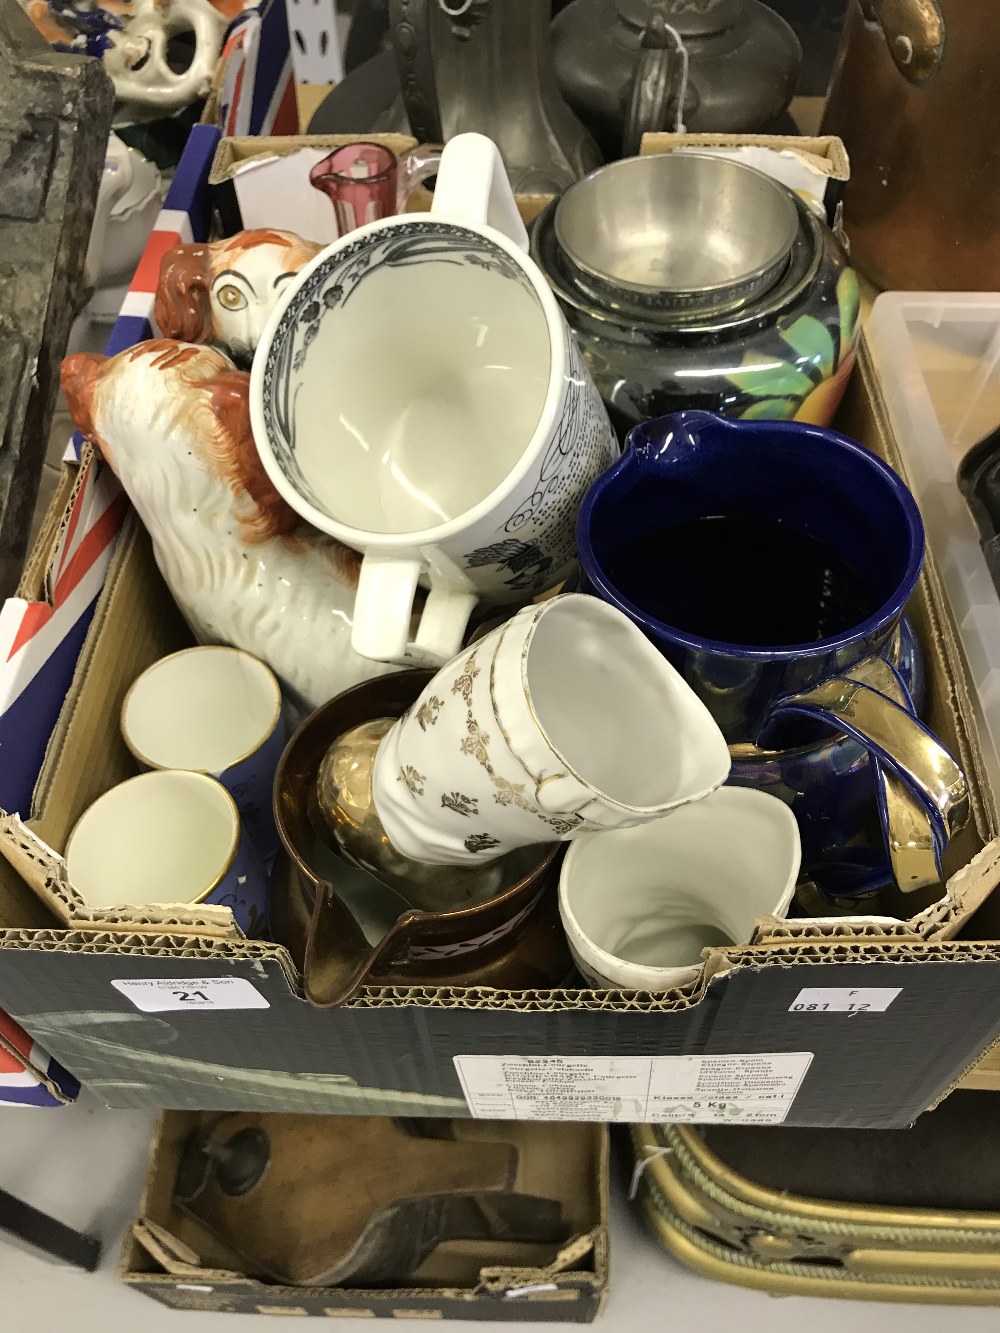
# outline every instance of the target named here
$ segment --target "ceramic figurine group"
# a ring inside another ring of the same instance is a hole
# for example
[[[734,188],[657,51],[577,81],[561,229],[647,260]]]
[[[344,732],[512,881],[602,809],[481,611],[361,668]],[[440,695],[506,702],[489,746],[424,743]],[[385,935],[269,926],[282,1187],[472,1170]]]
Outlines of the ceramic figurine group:
[[[363,983],[434,979],[498,985],[558,984],[571,960],[593,987],[664,990],[695,981],[704,949],[747,942],[758,917],[785,915],[801,872],[831,900],[938,883],[942,852],[969,815],[965,776],[921,720],[921,655],[903,611],[920,573],[924,540],[917,507],[896,474],[862,446],[825,428],[853,358],[857,285],[825,223],[781,185],[738,163],[679,157],[694,188],[758,197],[769,230],[746,235],[735,260],[703,236],[700,259],[670,206],[671,155],[622,161],[573,187],[537,220],[530,242],[495,144],[464,133],[439,153],[432,211],[396,214],[407,193],[383,157],[356,152],[342,168],[348,183],[386,176],[383,204],[338,211],[342,238],[324,249],[281,231],[250,232],[166,254],[154,314],[161,336],[109,358],[77,354],[64,363],[63,387],[76,423],[117,474],[151,535],[158,566],[201,647],[158,664],[126,700],[122,732],[145,773],[97,801],[69,841],[69,876],[86,899],[95,889],[94,847],[112,847],[127,865],[133,829],[157,824],[163,847],[185,844],[168,902],[229,903],[243,929],[263,929],[264,865],[271,863],[271,931],[306,962],[306,991],[316,1004],[340,1003]],[[723,322],[742,361],[732,384],[685,398],[681,373],[668,394],[672,415],[656,415],[659,389],[634,377],[608,348],[628,330],[656,328],[636,344],[666,372],[678,338],[705,319]],[[640,198],[659,223],[663,254],[641,251],[641,227],[601,232],[609,201]],[[791,350],[788,373],[763,388],[761,329]],[[311,712],[285,747],[278,686],[288,709]],[[328,160],[312,184],[325,189],[339,168]],[[612,423],[631,430],[622,452]]]
[[[118,109],[116,123],[134,123],[153,116],[174,114],[207,95],[220,54],[227,21],[243,8],[240,0],[104,0],[99,4],[91,0],[19,0],[24,11],[55,48],[100,57],[115,87]],[[190,59],[181,70],[171,58],[169,41],[182,36],[191,44]]]

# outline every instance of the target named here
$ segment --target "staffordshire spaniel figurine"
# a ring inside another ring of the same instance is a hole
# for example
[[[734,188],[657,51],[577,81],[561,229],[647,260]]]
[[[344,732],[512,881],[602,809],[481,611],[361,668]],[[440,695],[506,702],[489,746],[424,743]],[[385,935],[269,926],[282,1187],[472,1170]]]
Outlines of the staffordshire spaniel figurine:
[[[248,367],[264,327],[286,282],[324,248],[288,232],[262,229],[244,231],[217,242],[182,244],[164,253],[153,318],[162,336],[190,343],[209,343],[225,351],[237,364]]]
[[[97,445],[123,485],[150,534],[159,569],[198,641],[241,647],[265,661],[289,688],[296,702],[312,709],[361,680],[396,668],[358,656],[350,646],[352,612],[361,558],[350,548],[304,524],[273,487],[260,462],[252,437],[248,407],[249,376],[214,348],[161,339],[143,342],[114,356],[80,353],[64,360],[61,384],[76,427]]]

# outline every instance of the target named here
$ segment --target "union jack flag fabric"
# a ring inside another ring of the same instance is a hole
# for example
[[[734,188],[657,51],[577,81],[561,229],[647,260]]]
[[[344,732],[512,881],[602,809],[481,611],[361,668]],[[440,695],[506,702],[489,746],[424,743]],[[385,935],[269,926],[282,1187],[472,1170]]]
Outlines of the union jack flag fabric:
[[[63,1105],[74,1100],[79,1095],[80,1087],[78,1081],[30,1038],[4,1011],[0,1010],[0,1105],[13,1105],[37,1107],[50,1107]]]

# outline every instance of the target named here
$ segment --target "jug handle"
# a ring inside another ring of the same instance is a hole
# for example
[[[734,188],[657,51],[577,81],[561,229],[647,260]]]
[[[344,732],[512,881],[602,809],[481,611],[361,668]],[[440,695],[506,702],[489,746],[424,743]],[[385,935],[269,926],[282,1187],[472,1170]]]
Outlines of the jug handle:
[[[876,775],[887,769],[897,781],[880,790],[879,799],[886,802],[881,814],[885,820],[899,806],[895,799],[901,782],[923,807],[930,820],[936,847],[943,848],[966,824],[970,814],[970,799],[967,781],[959,765],[938,739],[906,708],[875,687],[846,676],[830,677],[811,689],[779,699],[770,712],[768,721],[789,714],[810,717],[848,734],[865,746],[876,761]]]
[[[397,163],[396,213],[400,214],[406,211],[408,200],[414,189],[439,172],[443,151],[442,144],[424,144],[398,155]]]
[[[923,803],[897,774],[881,762],[877,755],[871,753],[870,760],[875,779],[877,804],[882,831],[895,881],[901,892],[911,892],[940,883],[942,848],[935,828]],[[915,715],[912,699],[900,675],[887,659],[877,656],[860,663],[849,672],[851,678],[870,686]]]
[[[898,69],[911,84],[918,86],[926,81],[940,66],[944,52],[945,36],[945,24],[937,0],[862,0],[861,7],[866,20],[877,24],[881,29],[891,56]]]
[[[892,770],[887,767],[873,754],[871,761],[876,780],[876,797],[884,840],[888,849],[894,879],[901,892],[906,893],[940,883],[942,875],[941,860],[942,848],[926,809],[904,781]]]
[[[471,584],[462,587],[460,572],[454,571],[453,582],[432,585],[424,603],[415,638],[411,641],[414,601],[424,568],[422,561],[370,550],[363,557],[356,592],[351,644],[356,653],[373,661],[439,667],[459,652],[469,619],[478,602],[478,594]]]
[[[678,102],[678,114],[682,116],[685,86],[687,82],[685,65],[686,57],[667,28],[662,16],[656,15],[648,23],[643,34],[631,85],[623,135],[623,156],[639,155],[643,133],[661,131],[666,128],[672,102]]]
[[[498,230],[525,252],[529,249],[528,235],[516,203],[499,149],[492,140],[478,133],[467,132],[450,139],[441,155],[431,212]]]

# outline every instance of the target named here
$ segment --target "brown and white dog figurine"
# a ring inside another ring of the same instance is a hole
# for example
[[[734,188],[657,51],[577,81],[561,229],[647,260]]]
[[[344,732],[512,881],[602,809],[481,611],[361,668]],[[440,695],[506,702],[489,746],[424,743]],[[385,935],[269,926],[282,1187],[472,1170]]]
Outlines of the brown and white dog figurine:
[[[323,249],[321,245],[305,241],[293,233],[274,230],[248,230],[217,242],[179,245],[164,254],[154,309],[154,320],[163,337],[196,343],[213,343],[239,364],[249,366],[264,327],[286,282]]]
[[[264,660],[303,703],[312,709],[357,682],[394,668],[358,656],[350,647],[352,610],[361,558],[352,550],[304,524],[273,488],[260,462],[251,433],[248,406],[249,377],[214,348],[154,339],[110,357],[82,352],[64,360],[61,383],[76,427],[97,445],[123,485],[150,534],[161,573],[198,641],[239,646]]]

